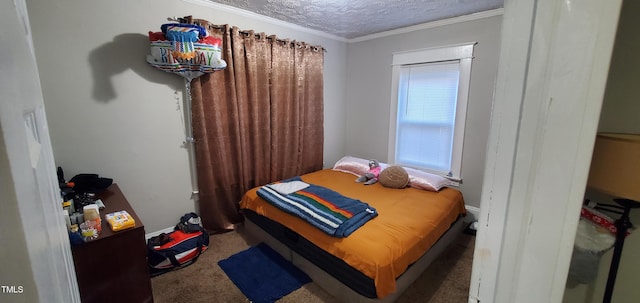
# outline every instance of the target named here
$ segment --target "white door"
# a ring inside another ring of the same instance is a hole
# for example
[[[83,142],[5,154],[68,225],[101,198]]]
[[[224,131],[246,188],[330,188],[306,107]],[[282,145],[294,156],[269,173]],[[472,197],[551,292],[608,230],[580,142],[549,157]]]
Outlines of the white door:
[[[25,0],[0,1],[0,190],[2,202],[0,237],[0,257],[2,269],[0,273],[0,302],[80,302],[68,237],[62,211],[61,202],[43,100],[31,38]]]
[[[578,1],[536,0],[506,0],[502,29],[502,42],[482,195],[478,234],[476,242],[470,290],[469,302],[517,303],[562,302],[563,295],[598,122],[622,0],[584,0]]]

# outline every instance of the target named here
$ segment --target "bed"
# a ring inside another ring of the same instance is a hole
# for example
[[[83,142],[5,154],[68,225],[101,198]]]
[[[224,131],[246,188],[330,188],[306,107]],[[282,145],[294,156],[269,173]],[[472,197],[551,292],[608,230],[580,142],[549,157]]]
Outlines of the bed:
[[[249,236],[258,241],[265,242],[305,272],[321,287],[342,302],[393,302],[463,230],[462,216],[466,215],[462,193],[454,188],[446,187],[433,191],[411,187],[400,189],[387,188],[379,184],[367,185],[354,182],[356,173],[339,169],[335,167],[299,176],[303,182],[324,188],[363,202],[375,209],[377,214],[346,237],[333,236],[300,218],[269,203],[258,194],[260,186],[250,190],[243,196],[240,206],[246,218],[244,227]]]

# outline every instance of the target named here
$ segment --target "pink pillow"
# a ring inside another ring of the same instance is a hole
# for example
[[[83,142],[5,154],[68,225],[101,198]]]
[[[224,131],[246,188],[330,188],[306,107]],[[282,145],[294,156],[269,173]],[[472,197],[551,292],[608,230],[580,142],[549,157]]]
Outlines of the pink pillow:
[[[333,170],[349,173],[353,174],[357,176],[361,176],[369,170],[368,164],[369,160],[350,156],[346,156],[336,162],[333,168]]]
[[[404,168],[407,172],[409,176],[409,186],[420,189],[431,191],[439,191],[441,188],[454,185],[454,183],[450,180],[441,176],[419,170],[411,168],[405,167]]]
[[[449,186],[455,186],[455,183],[448,179],[441,176],[419,170],[413,168],[403,167],[409,175],[409,186],[419,189],[430,191],[439,191],[441,188]],[[357,176],[361,176],[369,170],[368,159],[359,158],[351,156],[346,156],[336,162],[333,168],[333,170],[349,173]],[[388,164],[380,162],[380,165],[383,170],[388,167]]]

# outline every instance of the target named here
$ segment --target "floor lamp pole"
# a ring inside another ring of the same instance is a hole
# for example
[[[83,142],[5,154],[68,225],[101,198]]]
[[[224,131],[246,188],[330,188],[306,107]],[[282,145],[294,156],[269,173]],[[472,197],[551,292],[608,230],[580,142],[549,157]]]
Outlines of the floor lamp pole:
[[[640,207],[639,203],[635,201],[627,199],[614,199],[615,202],[619,204],[624,208],[622,216],[617,220],[616,220],[614,224],[617,230],[616,235],[616,240],[614,245],[614,249],[608,277],[604,296],[603,303],[610,303],[613,294],[613,290],[621,257],[624,242],[628,229],[633,226],[630,221],[629,214],[631,209]]]

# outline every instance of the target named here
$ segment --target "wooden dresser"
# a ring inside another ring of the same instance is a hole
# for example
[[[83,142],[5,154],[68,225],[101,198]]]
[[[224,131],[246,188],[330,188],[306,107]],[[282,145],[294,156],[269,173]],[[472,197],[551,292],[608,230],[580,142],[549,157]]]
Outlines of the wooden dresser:
[[[107,190],[96,196],[105,203],[105,208],[99,211],[102,219],[102,232],[98,238],[86,243],[72,246],[72,253],[82,302],[88,303],[99,302],[127,302],[136,303],[153,302],[150,276],[146,256],[146,245],[144,225],[130,205],[116,184],[112,184]],[[135,227],[113,233],[105,219],[105,214],[125,210],[132,215],[136,223]]]

